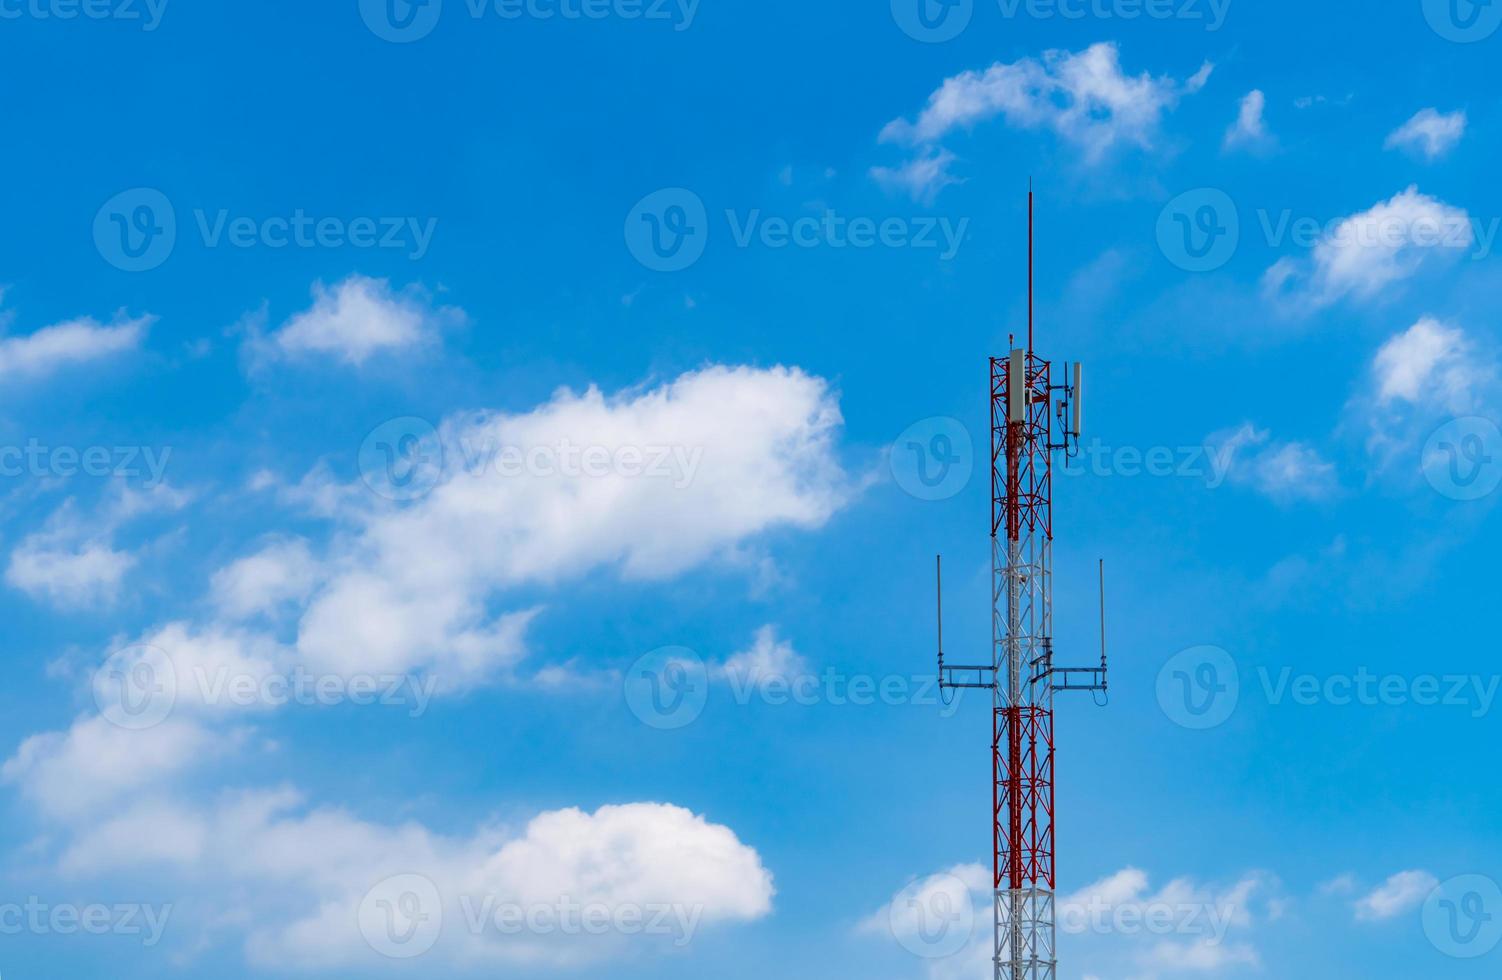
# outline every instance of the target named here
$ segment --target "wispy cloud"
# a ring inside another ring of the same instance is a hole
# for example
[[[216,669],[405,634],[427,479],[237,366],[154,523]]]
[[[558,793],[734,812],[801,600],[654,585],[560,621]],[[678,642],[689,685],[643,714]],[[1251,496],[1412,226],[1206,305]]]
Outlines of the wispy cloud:
[[[1048,50],[1041,59],[1027,58],[1011,63],[997,63],[982,71],[967,71],[945,80],[913,121],[901,117],[888,123],[879,135],[880,142],[921,148],[919,157],[898,168],[875,168],[877,179],[907,187],[915,197],[931,197],[948,181],[947,166],[951,159],[937,144],[958,130],[966,130],[998,117],[1017,129],[1048,129],[1079,151],[1087,164],[1099,163],[1118,147],[1152,148],[1157,144],[1162,118],[1184,95],[1200,91],[1214,67],[1207,62],[1193,77],[1183,82],[1146,73],[1129,75],[1122,70],[1119,48],[1113,43],[1097,43],[1079,52]]]
[[[294,315],[268,336],[251,336],[251,352],[260,361],[275,357],[294,359],[316,357],[328,358],[358,369],[379,355],[408,354],[438,345],[444,327],[463,320],[463,314],[455,308],[435,306],[425,292],[415,286],[397,292],[387,280],[354,275],[330,287],[318,282],[313,287],[313,305]]]
[[[1363,921],[1386,921],[1418,907],[1440,882],[1435,876],[1425,871],[1413,870],[1392,875],[1384,884],[1355,902],[1356,919]]]
[[[1237,119],[1227,132],[1223,144],[1226,149],[1266,150],[1275,144],[1265,122],[1266,96],[1261,90],[1253,90],[1241,100]]]
[[[1384,146],[1388,149],[1404,149],[1432,161],[1444,156],[1457,146],[1463,137],[1468,123],[1467,113],[1462,110],[1449,113],[1441,113],[1434,108],[1426,108],[1419,112],[1387,137]]]
[[[120,316],[107,325],[90,318],[71,320],[42,328],[29,335],[0,338],[0,381],[40,380],[66,367],[99,361],[138,349],[154,319],[149,316],[132,318]]]
[[[1284,258],[1268,269],[1263,279],[1264,294],[1272,301],[1294,310],[1306,311],[1327,307],[1343,299],[1373,300],[1384,294],[1387,289],[1417,274],[1426,261],[1463,256],[1475,240],[1469,213],[1411,187],[1389,199],[1341,220],[1315,247],[1309,259]]]

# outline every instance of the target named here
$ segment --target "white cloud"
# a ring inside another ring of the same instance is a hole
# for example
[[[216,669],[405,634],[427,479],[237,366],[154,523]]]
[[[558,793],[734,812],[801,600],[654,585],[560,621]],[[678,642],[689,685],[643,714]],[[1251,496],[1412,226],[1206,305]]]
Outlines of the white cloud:
[[[135,557],[98,541],[74,544],[62,541],[51,535],[33,535],[28,537],[13,551],[5,573],[5,581],[35,599],[66,609],[113,605],[117,600],[122,581],[136,562]]]
[[[943,188],[961,181],[950,174],[949,169],[955,158],[953,154],[941,147],[936,147],[896,168],[878,166],[871,168],[871,174],[874,179],[888,189],[905,192],[915,200],[930,204]]]
[[[1458,257],[1473,245],[1474,233],[1468,212],[1421,193],[1413,186],[1364,212],[1342,219],[1315,247],[1311,260],[1280,259],[1264,276],[1264,291],[1270,299],[1290,301],[1297,306],[1318,309],[1350,296],[1362,301],[1374,299],[1390,286],[1414,276],[1426,261],[1437,256]]]
[[[419,825],[376,825],[340,810],[311,809],[292,790],[251,789],[232,796],[202,797],[196,789],[227,753],[274,749],[251,736],[282,700],[229,697],[225,683],[245,678],[257,695],[294,667],[315,676],[425,671],[454,687],[482,681],[521,659],[525,627],[538,610],[497,608],[519,586],[551,586],[605,567],[636,580],[669,578],[716,559],[733,568],[752,538],[775,527],[821,526],[855,491],[834,453],[841,418],[829,384],[796,370],[707,367],[661,385],[612,395],[564,390],[525,414],[473,413],[449,417],[432,438],[449,460],[420,499],[397,502],[365,489],[338,488],[336,517],[345,525],[320,556],[301,538],[275,540],[212,577],[206,622],[171,622],[141,634],[128,659],[93,678],[91,693],[104,706],[136,663],[163,654],[172,667],[148,679],[171,694],[168,719],[144,731],[124,730],[93,714],[24,742],[0,773],[55,824],[49,838],[61,870],[78,878],[138,869],[180,876],[207,914],[232,913],[252,961],[277,967],[340,968],[379,961],[355,927],[366,894],[386,875],[416,872],[433,880],[450,924],[438,954],[445,963],[508,962],[569,964],[605,960],[644,938],[475,934],[464,925],[481,902],[669,904],[682,913],[685,928],[758,919],[771,910],[772,882],[758,855],[730,830],[677,807],[654,803],[544,813],[520,832],[486,826],[465,837],[444,837]],[[768,626],[732,662],[754,677],[802,663]],[[269,612],[280,626],[283,610],[299,620],[295,644],[279,641],[268,626],[235,625]],[[157,507],[152,496],[124,492],[110,510],[113,521]],[[588,469],[591,446],[606,450],[603,469]],[[214,897],[234,893],[234,909],[215,910]]]
[[[1057,900],[1057,915],[1060,933],[1096,937],[1098,943],[1113,946],[1114,959],[1129,957],[1145,970],[1214,973],[1234,965],[1259,966],[1260,956],[1247,937],[1259,919],[1266,921],[1275,918],[1282,904],[1275,894],[1277,881],[1264,873],[1249,872],[1229,886],[1219,888],[1180,877],[1153,891],[1146,873],[1129,867]],[[1257,911],[1257,902],[1263,903],[1260,916]],[[1230,938],[1234,928],[1239,938]]]
[[[257,553],[238,560],[214,574],[210,586],[214,603],[224,616],[234,619],[243,619],[271,613],[288,603],[305,600],[316,586],[321,569],[305,540],[296,538],[271,543]]]
[[[1433,108],[1425,108],[1388,136],[1385,142],[1385,149],[1403,149],[1422,156],[1432,161],[1444,156],[1457,145],[1463,137],[1468,123],[1467,113],[1461,110],[1450,113],[1441,113]]]
[[[1356,919],[1363,921],[1379,921],[1388,920],[1418,907],[1440,882],[1436,877],[1426,871],[1405,871],[1392,876],[1381,886],[1355,903]]]
[[[1321,884],[1319,888],[1319,893],[1326,896],[1339,895],[1350,895],[1357,889],[1356,877],[1350,873],[1343,873]]]
[[[447,419],[426,451],[448,463],[443,476],[426,497],[402,506],[368,495],[361,533],[333,563],[343,570],[316,593],[300,625],[298,647],[311,664],[324,670],[431,668],[461,687],[515,662],[530,611],[493,620],[486,605],[500,592],[527,583],[552,584],[604,566],[632,579],[664,579],[732,552],[748,539],[774,527],[818,528],[848,499],[850,484],[834,455],[834,438],[842,419],[829,385],[798,370],[711,367],[681,376],[667,385],[608,398],[598,390],[558,392],[550,402],[524,415],[476,414]],[[581,468],[586,450],[599,466],[591,476]]]
[[[1224,142],[1225,149],[1243,148],[1250,149],[1264,148],[1272,144],[1272,137],[1268,131],[1264,117],[1266,102],[1265,94],[1259,90],[1253,90],[1241,100],[1237,120],[1227,132]]]
[[[1454,414],[1474,408],[1474,395],[1491,377],[1490,368],[1478,358],[1471,342],[1460,329],[1448,326],[1431,317],[1424,317],[1406,331],[1391,338],[1383,344],[1374,357],[1372,371],[1378,403],[1387,405],[1397,402],[1441,408]]]
[[[0,770],[4,781],[18,785],[29,799],[46,815],[68,819],[86,818],[121,799],[157,786],[193,765],[208,761],[225,741],[191,721],[174,719],[142,731],[125,731],[95,714],[78,719],[66,732],[50,732],[28,737]]]
[[[1498,401],[1496,360],[1493,353],[1457,327],[1426,316],[1407,329],[1384,342],[1374,355],[1366,382],[1349,403],[1346,411],[1356,426],[1367,431],[1367,448],[1380,469],[1407,458],[1407,453],[1443,420],[1471,415],[1487,415],[1493,412]]]
[[[394,876],[421,876],[433,889],[421,912],[434,923],[436,943],[423,959],[453,969],[506,963],[564,967],[609,961],[630,950],[666,952],[693,942],[704,928],[761,920],[772,909],[773,879],[756,851],[742,842],[732,830],[679,807],[654,802],[606,806],[590,813],[573,807],[540,813],[518,829],[484,825],[465,837],[441,835],[418,823],[373,823],[339,808],[311,808],[298,792],[285,788],[230,793],[202,806],[160,797],[126,805],[77,826],[59,864],[72,877],[141,872],[170,876],[176,892],[193,897],[178,915],[217,919],[232,913],[249,961],[261,967],[313,971],[371,968],[384,961],[375,948],[388,938],[364,916]],[[635,930],[501,929],[495,915],[501,906],[548,913],[595,906],[617,916],[635,909],[642,926],[663,910],[661,935],[639,925]]]
[[[929,145],[956,131],[1001,115],[1012,126],[1027,129],[1048,128],[1083,151],[1088,160],[1097,161],[1109,150],[1124,143],[1150,149],[1155,143],[1163,114],[1176,106],[1183,94],[1197,91],[1209,76],[1208,66],[1186,84],[1144,73],[1128,77],[1121,68],[1119,48],[1113,43],[1098,43],[1078,53],[1050,49],[1041,61],[1029,58],[1009,64],[997,63],[983,72],[969,71],[948,79],[934,92],[916,122],[899,119],[888,124],[881,133],[881,141]]]
[[[886,903],[858,923],[857,933],[891,940],[908,953],[922,957],[929,980],[968,980],[991,975],[992,946],[991,871],[977,864],[964,864],[910,882]]]
[[[1237,429],[1213,434],[1205,440],[1214,458],[1216,473],[1230,484],[1247,486],[1279,501],[1327,499],[1338,491],[1338,477],[1335,466],[1323,458],[1317,450],[1303,443],[1274,441],[1267,431],[1246,422]]]
[[[1154,892],[1145,872],[1129,867],[1056,900],[1057,932],[1069,937],[1081,964],[1099,963],[1116,976],[1125,964],[1136,964],[1131,976],[1155,976],[1161,971],[1214,975],[1234,965],[1259,966],[1261,957],[1249,938],[1257,925],[1277,919],[1283,907],[1277,880],[1265,873],[1249,872],[1225,888],[1178,877]],[[858,925],[858,932],[886,937],[925,958],[928,980],[968,980],[989,974],[993,952],[991,872],[980,865],[960,865],[939,874],[915,880]]]
[[[184,507],[190,498],[162,483],[150,490],[137,491],[119,484],[95,516],[81,517],[71,499],[58,509],[40,530],[24,538],[13,551],[5,571],[5,581],[34,599],[68,610],[114,605],[127,575],[137,564],[137,556],[114,548],[113,535],[124,523],[151,511],[170,511]]]
[[[456,309],[444,307],[434,308],[426,295],[415,288],[396,293],[387,280],[353,275],[331,288],[317,282],[313,287],[314,304],[307,310],[293,316],[267,339],[272,350],[286,356],[318,355],[331,357],[358,368],[377,355],[398,352],[407,353],[437,344],[443,325],[462,319]]]
[[[40,379],[68,366],[89,363],[137,349],[155,318],[150,317],[130,318],[118,317],[107,326],[89,318],[82,318],[45,327],[27,336],[0,338],[0,380],[8,381]]]
[[[756,688],[774,679],[787,682],[808,673],[807,662],[796,651],[789,641],[779,639],[774,626],[767,624],[757,630],[751,647],[733,655],[721,666],[717,668],[716,673],[742,688]]]

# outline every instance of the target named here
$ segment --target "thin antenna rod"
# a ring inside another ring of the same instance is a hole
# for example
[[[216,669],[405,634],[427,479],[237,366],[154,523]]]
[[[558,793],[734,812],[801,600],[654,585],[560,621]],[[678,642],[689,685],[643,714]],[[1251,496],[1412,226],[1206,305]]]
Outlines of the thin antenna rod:
[[[1031,355],[1033,349],[1034,319],[1034,197],[1030,178],[1028,200],[1028,350]]]
[[[936,555],[936,597],[937,615],[938,649],[939,664],[941,676],[943,671],[942,617],[942,555]]]
[[[1099,561],[1100,618],[1101,665],[1102,673],[1102,681],[1104,682],[1107,663],[1106,652],[1106,626],[1104,592],[1104,562],[1102,557]]]

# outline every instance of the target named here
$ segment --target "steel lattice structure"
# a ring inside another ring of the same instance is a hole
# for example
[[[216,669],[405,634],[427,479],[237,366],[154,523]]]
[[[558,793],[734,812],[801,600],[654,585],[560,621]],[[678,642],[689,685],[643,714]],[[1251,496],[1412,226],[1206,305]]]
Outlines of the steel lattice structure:
[[[940,683],[946,690],[983,689],[992,692],[993,864],[996,980],[1054,980],[1057,969],[1055,913],[1055,794],[1054,694],[1058,690],[1107,691],[1104,639],[1100,667],[1062,668],[1054,666],[1052,588],[1052,464],[1054,452],[1068,452],[1078,444],[1082,374],[1076,365],[1073,378],[1054,383],[1050,363],[1033,352],[1033,198],[1029,192],[1028,347],[990,361],[992,520],[992,657],[987,665],[957,666],[945,664],[940,623]]]

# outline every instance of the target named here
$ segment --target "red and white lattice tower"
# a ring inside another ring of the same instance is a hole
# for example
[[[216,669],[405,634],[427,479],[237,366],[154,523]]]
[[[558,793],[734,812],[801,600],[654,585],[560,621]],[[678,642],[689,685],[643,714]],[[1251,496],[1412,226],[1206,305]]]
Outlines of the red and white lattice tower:
[[[940,625],[939,678],[945,690],[982,689],[992,692],[993,720],[992,752],[995,956],[995,980],[1056,980],[1056,918],[1054,694],[1059,691],[1107,692],[1104,639],[1099,667],[1065,668],[1054,666],[1052,599],[1052,466],[1054,453],[1078,449],[1082,374],[1078,364],[1055,383],[1050,362],[1033,352],[1033,198],[1029,195],[1028,311],[1027,348],[1014,347],[1006,358],[991,358],[993,646],[990,665],[956,666],[945,664]]]

